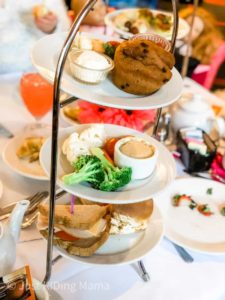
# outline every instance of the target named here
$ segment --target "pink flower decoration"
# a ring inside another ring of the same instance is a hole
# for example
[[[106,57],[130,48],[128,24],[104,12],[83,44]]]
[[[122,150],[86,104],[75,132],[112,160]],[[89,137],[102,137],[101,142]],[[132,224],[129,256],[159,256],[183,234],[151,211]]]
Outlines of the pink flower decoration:
[[[100,111],[100,106],[82,100],[81,102],[80,100],[77,104],[79,107],[80,111],[78,115],[78,120],[81,124],[92,123],[101,123],[101,115],[99,109]]]
[[[143,130],[144,126],[147,122],[153,122],[155,117],[155,112],[154,110],[142,111],[128,111],[120,109],[108,108],[106,108],[102,113],[102,119],[104,123],[114,124],[123,126],[135,129],[141,131]]]
[[[156,113],[155,110],[150,110],[140,111],[138,110],[134,111],[112,108],[101,106],[87,102],[82,100],[78,102],[79,108],[80,108],[80,112],[78,116],[78,121],[81,123],[102,123],[119,125],[135,129],[141,131],[143,130],[145,124],[149,122],[154,122],[155,117]]]

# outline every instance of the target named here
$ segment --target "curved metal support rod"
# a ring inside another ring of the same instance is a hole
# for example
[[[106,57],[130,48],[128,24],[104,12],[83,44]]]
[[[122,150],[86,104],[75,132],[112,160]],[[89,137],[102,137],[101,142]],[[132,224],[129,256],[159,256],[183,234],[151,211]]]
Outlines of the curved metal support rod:
[[[50,205],[49,209],[48,232],[47,257],[46,266],[46,273],[43,282],[45,284],[48,282],[51,276],[52,266],[52,258],[54,221],[55,201],[56,188],[57,168],[57,157],[58,135],[58,120],[60,104],[59,105],[60,89],[61,79],[67,56],[72,43],[77,33],[79,28],[82,21],[93,7],[97,0],[89,0],[83,8],[75,20],[67,37],[59,57],[55,73],[54,84],[54,95],[53,104],[52,133],[51,158],[50,193]]]
[[[171,48],[170,52],[173,53],[174,53],[175,49],[175,45],[177,36],[179,23],[178,8],[178,4],[177,0],[172,0],[173,18],[173,29],[171,43]],[[153,130],[153,137],[156,137],[157,135],[158,128],[159,124],[160,116],[161,118],[162,108],[160,108],[157,110],[157,114],[155,124]]]
[[[192,16],[190,29],[188,37],[187,48],[186,53],[184,57],[182,67],[181,74],[182,78],[186,77],[188,69],[189,61],[189,52],[191,44],[191,40],[193,28],[195,16],[196,14],[196,9],[197,11],[199,1],[198,0],[194,0],[194,2]]]
[[[152,136],[155,138],[156,138],[159,125],[160,118],[162,113],[162,108],[158,108],[157,111],[157,113],[155,123],[153,130]]]
[[[73,96],[69,97],[69,98],[65,100],[60,102],[60,108],[62,108],[67,105],[77,100],[78,100],[78,98]]]
[[[178,9],[178,5],[177,0],[172,0],[173,16],[173,29],[171,41],[171,53],[174,53],[175,49],[175,45],[178,31],[179,23]]]

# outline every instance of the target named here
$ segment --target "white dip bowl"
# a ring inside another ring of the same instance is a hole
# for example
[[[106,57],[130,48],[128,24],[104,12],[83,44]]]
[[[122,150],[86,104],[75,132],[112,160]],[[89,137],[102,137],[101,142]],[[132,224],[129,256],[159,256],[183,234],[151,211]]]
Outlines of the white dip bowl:
[[[121,139],[117,142],[115,146],[114,159],[116,165],[120,167],[131,167],[132,169],[132,180],[138,180],[146,178],[150,176],[153,172],[156,166],[158,155],[158,151],[156,147],[145,140],[137,137],[127,137]],[[145,144],[154,148],[154,151],[152,155],[148,157],[144,158],[138,158],[132,157],[127,155],[121,151],[121,146],[132,140],[145,143]]]

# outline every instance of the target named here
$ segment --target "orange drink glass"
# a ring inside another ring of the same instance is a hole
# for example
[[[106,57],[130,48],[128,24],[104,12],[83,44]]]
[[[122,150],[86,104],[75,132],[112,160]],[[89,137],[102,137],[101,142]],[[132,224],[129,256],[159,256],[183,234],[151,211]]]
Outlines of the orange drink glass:
[[[37,73],[28,73],[23,75],[20,81],[20,89],[21,95],[26,106],[29,111],[37,120],[44,116],[52,107],[53,103],[53,85],[52,85]]]

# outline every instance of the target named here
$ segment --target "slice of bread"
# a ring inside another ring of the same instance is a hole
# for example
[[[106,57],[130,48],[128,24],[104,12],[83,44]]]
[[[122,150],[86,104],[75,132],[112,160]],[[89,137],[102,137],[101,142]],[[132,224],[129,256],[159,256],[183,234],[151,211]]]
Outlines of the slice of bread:
[[[105,230],[101,233],[101,235],[97,237],[93,237],[85,239],[79,239],[75,241],[72,242],[63,240],[54,236],[53,243],[61,248],[65,249],[68,253],[72,255],[83,256],[90,256],[94,254],[97,250],[99,248],[105,243],[109,236],[110,225],[110,221],[111,219],[110,214],[108,214],[103,218],[106,219],[107,223]],[[48,237],[48,233],[47,229],[45,230],[41,230],[40,233],[46,238]]]
[[[141,221],[146,220],[150,218],[152,214],[154,206],[153,201],[154,200],[150,199],[145,201],[135,203],[127,204],[112,204],[112,212],[116,212],[118,214],[128,216],[136,220],[137,221]],[[92,202],[88,200],[81,198],[80,197],[80,202],[84,205],[94,205],[98,204],[96,202]],[[107,204],[102,203],[98,203],[102,206],[107,205]]]
[[[60,224],[71,228],[82,229],[89,229],[98,221],[107,214],[107,213],[110,209],[110,206],[88,205],[76,205],[74,208],[74,214],[70,214],[70,205],[56,205],[55,208],[55,218],[54,223],[55,225]],[[49,205],[47,204],[41,204],[39,207],[39,212],[44,216],[48,217],[49,209]]]
[[[147,220],[149,219],[153,211],[153,200],[148,200],[140,202],[129,204],[114,204],[112,210],[118,214],[128,216],[131,218],[132,218],[137,222]]]

